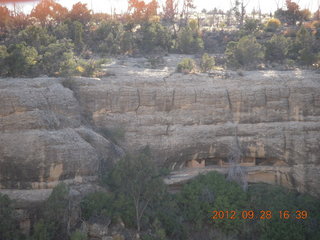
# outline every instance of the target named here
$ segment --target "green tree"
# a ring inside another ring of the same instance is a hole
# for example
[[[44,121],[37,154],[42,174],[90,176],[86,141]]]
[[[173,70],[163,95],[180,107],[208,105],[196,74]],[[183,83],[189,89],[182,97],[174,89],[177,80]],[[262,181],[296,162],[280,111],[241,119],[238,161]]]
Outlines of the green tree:
[[[200,64],[201,70],[203,72],[207,72],[213,69],[214,65],[215,65],[215,61],[214,57],[209,56],[206,52],[204,55],[203,53]]]
[[[43,211],[43,219],[47,234],[47,239],[52,240],[57,240],[64,239],[67,235],[67,224],[70,212],[69,211],[69,206],[70,202],[69,197],[69,188],[63,183],[59,183],[53,190],[49,198],[45,203]]]
[[[87,236],[83,233],[80,231],[78,230],[76,231],[71,234],[70,240],[87,240]]]
[[[244,209],[247,203],[246,193],[242,190],[241,186],[234,182],[227,181],[223,175],[215,172],[211,172],[205,175],[200,175],[191,182],[183,186],[182,190],[177,197],[178,205],[182,214],[184,215],[186,220],[192,224],[198,230],[202,228],[205,224],[209,224],[213,222],[214,227],[216,227],[226,232],[232,232],[239,233],[242,229],[242,221],[239,219],[219,219],[209,220],[212,215],[212,211],[216,210],[219,211],[233,210],[238,212]]]
[[[133,34],[130,32],[125,32],[122,24],[116,21],[102,21],[97,28],[93,33],[92,39],[98,47],[98,52],[103,55],[116,54],[120,54],[120,53],[132,50],[133,42],[133,37],[132,39]],[[125,39],[124,34],[127,33],[126,36],[129,39]],[[122,49],[121,46],[125,46],[126,50]]]
[[[25,29],[19,32],[17,37],[20,42],[25,42],[28,46],[32,46],[33,47],[39,52],[41,52],[43,47],[47,46],[51,43],[55,42],[55,37],[49,34],[45,28],[39,26],[35,26],[31,25],[33,26],[29,26]]]
[[[4,195],[0,193],[0,239],[16,239],[17,237],[16,223],[14,219],[14,210],[12,201],[11,201],[7,195]]]
[[[73,40],[75,47],[76,52],[79,53],[83,50],[85,43],[84,45],[83,38],[83,32],[84,32],[82,23],[78,21],[74,21],[72,24],[71,29],[72,40]]]
[[[89,220],[91,216],[92,217],[103,216],[107,216],[112,217],[113,213],[112,204],[113,206],[114,197],[112,194],[103,192],[95,192],[90,194],[89,194],[82,200],[80,206],[81,204],[82,215],[84,219]]]
[[[141,229],[141,224],[146,210],[159,196],[163,194],[164,189],[164,185],[155,165],[147,150],[138,154],[128,155],[117,163],[116,165],[109,175],[110,186],[119,196],[123,196],[129,200],[134,206],[135,223],[138,233]]]
[[[43,219],[40,219],[34,224],[33,229],[33,233],[31,237],[31,240],[48,240],[48,234],[46,225]]]
[[[31,76],[35,74],[35,68],[39,60],[39,58],[37,50],[33,47],[27,46],[24,42],[19,44],[11,45],[8,50],[9,55],[7,58],[7,64],[9,68],[9,75],[12,76]]]
[[[56,76],[60,75],[64,76],[68,76],[72,75],[75,71],[77,66],[73,53],[73,49],[74,45],[71,41],[64,39],[51,44],[44,49],[44,53],[41,60],[40,64],[42,71],[50,76]]]
[[[299,47],[298,56],[298,60],[301,64],[306,65],[310,65],[316,61],[317,56],[317,52],[315,48],[315,39],[313,35],[305,28],[301,27],[297,33],[296,39],[295,42]]]
[[[273,35],[273,36],[270,40],[266,42],[266,45],[265,58],[270,61],[278,61],[283,62],[287,55],[289,47],[289,41],[282,35]]]
[[[225,53],[226,54],[229,66],[234,67],[254,66],[257,63],[263,59],[264,55],[264,50],[262,45],[258,43],[255,37],[253,36],[243,36],[238,42],[234,42],[232,41],[228,43]]]
[[[148,22],[144,24],[143,24],[140,31],[141,36],[140,49],[145,52],[150,52],[157,47],[161,48],[165,51],[169,51],[169,50],[171,46],[171,37],[170,33],[167,28],[160,24],[161,23]]]
[[[302,27],[298,30],[298,31],[295,38],[291,43],[289,46],[288,57],[294,60],[299,62],[302,65],[310,65],[317,61],[317,54],[319,50],[317,46],[317,42],[315,36],[310,33],[306,28]]]
[[[132,53],[135,47],[135,43],[134,36],[132,32],[127,31],[122,35],[120,43],[120,48],[123,54],[124,53]]]
[[[260,24],[259,20],[255,19],[246,19],[243,27],[246,32],[250,34],[254,33],[259,27],[259,22]]]
[[[204,46],[204,45],[203,41],[198,32],[196,28],[196,30],[192,30],[191,27],[188,26],[184,28],[179,32],[177,41],[178,45],[178,50],[182,53],[186,54],[190,54],[198,52],[202,50]]]
[[[0,45],[0,67],[1,65],[0,72],[0,76],[4,76],[8,74],[9,68],[8,70],[9,66],[7,64],[7,58],[9,55],[7,49],[5,45]]]
[[[269,219],[260,219],[257,223],[260,234],[260,239],[273,239],[277,240],[284,239],[288,240],[309,239],[318,239],[320,232],[319,228],[313,226],[320,223],[320,219],[319,209],[320,205],[318,200],[310,196],[296,193],[297,192],[286,189],[282,187],[264,184],[255,184],[250,187],[248,191],[250,202],[250,209],[259,214],[261,210],[270,210],[273,216]],[[300,219],[296,219],[296,210],[306,210],[309,214],[308,218],[304,220]],[[289,219],[280,218],[279,211],[288,211],[290,215]]]
[[[69,30],[69,25],[65,23],[60,23],[62,24],[59,24],[53,28],[53,33],[55,37],[59,40],[66,38],[70,38],[69,36],[70,28]]]

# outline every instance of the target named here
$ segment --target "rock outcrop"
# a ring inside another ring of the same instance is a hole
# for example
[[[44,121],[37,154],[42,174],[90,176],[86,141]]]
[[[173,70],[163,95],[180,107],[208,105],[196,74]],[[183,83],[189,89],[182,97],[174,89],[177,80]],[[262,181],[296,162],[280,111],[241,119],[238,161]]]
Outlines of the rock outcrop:
[[[61,181],[69,183],[83,183],[97,179],[101,165],[106,166],[117,157],[116,147],[102,136],[97,133],[86,123],[86,119],[82,116],[81,107],[70,89],[64,87],[60,79],[39,78],[35,79],[0,79],[0,86],[0,171],[0,189],[42,189],[51,188]]]
[[[39,78],[35,79],[0,79],[0,178],[1,188],[23,189],[30,188],[47,188],[52,186],[58,181],[84,181],[98,175],[100,165],[106,165],[121,151],[101,134],[103,129],[110,132],[115,129],[121,129],[125,132],[124,139],[118,142],[125,151],[132,151],[149,145],[157,163],[176,169],[184,167],[189,160],[206,160],[206,165],[219,161],[226,161],[232,144],[237,136],[245,157],[254,159],[256,165],[273,166],[278,165],[291,167],[286,173],[284,185],[320,196],[320,76],[310,71],[295,71],[281,72],[269,71],[243,72],[244,77],[232,72],[228,73],[216,72],[210,75],[204,74],[195,74],[185,75],[173,73],[174,68],[169,65],[172,58],[166,57],[169,67],[162,70],[148,70],[134,66],[128,61],[110,66],[109,71],[117,75],[101,79],[73,78],[68,80]],[[255,174],[254,179],[259,179],[259,173]],[[267,177],[262,172],[261,178]]]

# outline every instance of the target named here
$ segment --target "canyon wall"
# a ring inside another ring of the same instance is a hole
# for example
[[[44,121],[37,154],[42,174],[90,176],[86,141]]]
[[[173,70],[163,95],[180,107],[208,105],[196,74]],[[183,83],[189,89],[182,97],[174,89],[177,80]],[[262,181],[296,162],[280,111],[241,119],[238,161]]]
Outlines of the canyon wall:
[[[290,168],[283,173],[283,185],[297,189],[302,192],[310,192],[319,197],[320,175],[320,75],[312,72],[299,70],[287,72],[266,71],[246,72],[240,75],[234,72],[215,72],[211,75],[203,74],[193,74],[187,75],[171,73],[170,69],[152,70],[119,64],[109,67],[116,75],[100,79],[89,78],[54,79],[48,78],[24,79],[0,79],[0,189],[43,189],[50,188],[60,181],[79,183],[94,181],[101,171],[109,168],[123,153],[122,149],[132,151],[149,145],[157,163],[175,170],[185,167],[190,160],[211,162],[227,160],[230,149],[236,138],[246,158],[254,159],[257,166],[283,166]],[[110,141],[110,136],[103,135],[104,131],[110,133],[123,130],[125,136],[115,144]],[[261,172],[257,171],[253,179],[267,178],[262,167]]]

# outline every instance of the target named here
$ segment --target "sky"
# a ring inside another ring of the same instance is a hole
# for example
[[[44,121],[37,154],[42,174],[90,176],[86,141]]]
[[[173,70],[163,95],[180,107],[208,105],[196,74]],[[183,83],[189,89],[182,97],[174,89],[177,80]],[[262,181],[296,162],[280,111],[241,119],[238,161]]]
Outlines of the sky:
[[[125,12],[127,9],[127,0],[55,0],[62,5],[70,9],[72,5],[80,1],[88,4],[88,8],[92,8],[95,13],[102,12],[111,13],[111,9],[116,9],[117,13]],[[251,12],[253,8],[254,9],[258,10],[260,5],[262,12],[267,13],[273,12],[277,9],[277,5],[280,7],[285,6],[285,0],[243,0],[247,5],[247,12]],[[201,11],[202,9],[211,10],[215,8],[219,9],[226,10],[230,9],[231,3],[235,0],[223,0],[225,1],[217,0],[194,0],[194,4],[196,5],[198,11]],[[320,4],[320,0],[295,0],[299,4],[301,8],[307,8],[314,12],[317,10]],[[23,11],[28,12],[36,5],[38,1],[34,1],[33,3],[18,3],[23,9]],[[165,0],[158,0],[160,7],[164,4]],[[149,2],[151,0],[145,0],[145,2]],[[177,0],[181,2],[184,0]]]

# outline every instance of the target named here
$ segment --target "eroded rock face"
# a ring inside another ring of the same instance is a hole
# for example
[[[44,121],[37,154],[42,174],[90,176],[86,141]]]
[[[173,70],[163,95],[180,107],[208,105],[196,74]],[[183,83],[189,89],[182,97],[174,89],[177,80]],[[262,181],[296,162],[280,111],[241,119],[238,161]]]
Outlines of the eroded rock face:
[[[38,79],[0,79],[0,86],[0,189],[40,189],[51,188],[61,181],[80,183],[96,179],[101,165],[108,166],[106,162],[110,162],[117,157],[113,145],[106,139],[94,131],[87,125],[77,100],[71,90],[63,86],[60,79],[36,78]]]
[[[277,72],[272,71],[244,72],[244,77],[232,72],[226,74],[218,72],[209,76],[205,74],[190,75],[172,74],[176,63],[169,57],[165,57],[169,67],[162,70],[151,70],[135,67],[128,61],[110,66],[109,71],[117,76],[100,79],[76,78],[67,80],[59,79],[0,79],[0,178],[1,188],[46,188],[51,187],[61,180],[80,182],[96,176],[101,165],[106,165],[121,151],[95,129],[123,129],[126,137],[118,143],[127,151],[135,150],[149,145],[157,163],[176,169],[186,165],[188,160],[226,160],[236,135],[246,157],[255,158],[257,164],[278,165],[291,167],[285,178],[288,186],[320,196],[320,78],[318,74],[307,71]],[[261,173],[265,179],[271,178]],[[258,174],[252,178],[258,178]]]
[[[244,72],[243,78],[235,73],[229,73],[229,78],[204,75],[188,75],[176,74],[170,75],[165,71],[137,70],[131,72],[115,66],[115,71],[120,73],[115,77],[94,81],[86,79],[74,79],[72,88],[77,94],[80,104],[91,117],[94,124],[99,127],[115,128],[121,126],[125,131],[125,140],[121,143],[122,147],[128,150],[139,149],[149,144],[158,163],[168,165],[173,169],[178,169],[185,166],[188,160],[197,159],[221,159],[226,161],[236,135],[246,157],[258,159],[256,164],[290,166],[291,170],[285,177],[284,185],[293,187],[303,192],[312,192],[319,197],[320,172],[320,78],[318,74],[307,71],[279,72],[274,71]],[[273,179],[277,176],[268,176],[261,172],[250,178]]]

